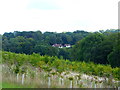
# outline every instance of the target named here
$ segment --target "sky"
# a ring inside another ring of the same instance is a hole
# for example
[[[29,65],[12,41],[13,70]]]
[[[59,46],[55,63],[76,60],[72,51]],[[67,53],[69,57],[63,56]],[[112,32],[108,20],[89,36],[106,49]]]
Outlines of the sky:
[[[0,34],[2,34],[5,32],[24,31],[35,31],[39,30],[43,32],[47,31],[54,32],[71,32],[77,30],[83,30],[91,32],[102,30],[111,29],[117,29],[118,27],[118,1],[120,0],[0,0]]]

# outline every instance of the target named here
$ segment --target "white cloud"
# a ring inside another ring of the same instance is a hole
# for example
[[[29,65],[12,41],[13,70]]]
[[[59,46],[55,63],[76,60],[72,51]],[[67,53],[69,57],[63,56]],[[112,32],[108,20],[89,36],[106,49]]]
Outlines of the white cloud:
[[[0,9],[1,13],[0,18],[0,33],[8,32],[16,30],[22,31],[25,30],[32,30],[51,31],[55,31],[60,32],[65,31],[82,30],[94,31],[98,30],[103,29],[117,28],[118,24],[118,6],[117,6],[119,0],[2,0],[0,2]],[[51,5],[60,7],[60,9],[45,9],[28,7],[34,2],[35,5],[35,1],[36,1],[36,3],[41,1],[46,2],[47,2]]]

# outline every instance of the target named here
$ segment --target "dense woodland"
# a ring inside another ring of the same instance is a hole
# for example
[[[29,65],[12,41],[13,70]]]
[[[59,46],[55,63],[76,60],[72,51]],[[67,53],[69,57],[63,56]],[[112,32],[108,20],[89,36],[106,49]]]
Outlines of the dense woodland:
[[[2,45],[3,43],[3,50],[7,51],[16,52],[14,53],[19,53],[32,54],[33,52],[38,53],[41,55],[58,56],[59,58],[62,57],[66,59],[70,59],[70,53],[69,48],[65,48],[59,49],[61,48],[52,47],[53,44],[68,44],[73,45],[78,41],[90,34],[89,32],[83,31],[78,31],[62,33],[49,32],[45,32],[43,33],[40,31],[32,32],[34,31],[25,32],[27,31],[21,32],[16,31],[12,33],[4,33],[3,36],[2,41],[3,39]]]
[[[93,62],[99,64],[109,64],[113,67],[120,67],[120,34],[119,30],[115,30],[114,29],[110,30],[105,30],[107,31],[101,30],[97,32],[89,32],[81,30],[79,30],[72,32],[65,32],[61,33],[51,32],[46,32],[42,33],[41,31],[24,31],[22,32],[16,31],[8,33],[7,32],[2,35],[2,48],[4,51],[8,51],[18,53],[23,53],[31,55],[29,54],[37,53],[41,55],[56,56],[61,59],[67,59],[71,61],[78,61]],[[67,44],[69,44],[73,47],[67,48],[62,48],[52,47],[53,44],[63,44],[61,45]]]

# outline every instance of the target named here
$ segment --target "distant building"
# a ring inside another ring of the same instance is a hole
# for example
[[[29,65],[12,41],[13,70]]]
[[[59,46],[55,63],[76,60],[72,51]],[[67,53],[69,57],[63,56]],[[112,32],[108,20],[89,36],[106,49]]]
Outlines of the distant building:
[[[63,48],[63,47],[70,48],[72,46],[69,44],[63,44],[65,45],[59,44],[55,44],[51,45],[54,47]]]
[[[64,44],[64,47],[70,48],[72,46],[69,44]]]
[[[52,46],[54,47],[63,48],[63,45],[61,44],[53,44]]]

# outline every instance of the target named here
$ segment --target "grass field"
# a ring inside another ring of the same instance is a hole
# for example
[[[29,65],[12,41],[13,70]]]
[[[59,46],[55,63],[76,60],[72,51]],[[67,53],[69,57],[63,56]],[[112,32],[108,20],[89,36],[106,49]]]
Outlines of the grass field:
[[[18,84],[7,82],[2,82],[2,88],[32,88],[29,86],[25,86]]]
[[[2,88],[24,88],[22,86],[13,84],[7,82],[3,82],[2,84]]]

